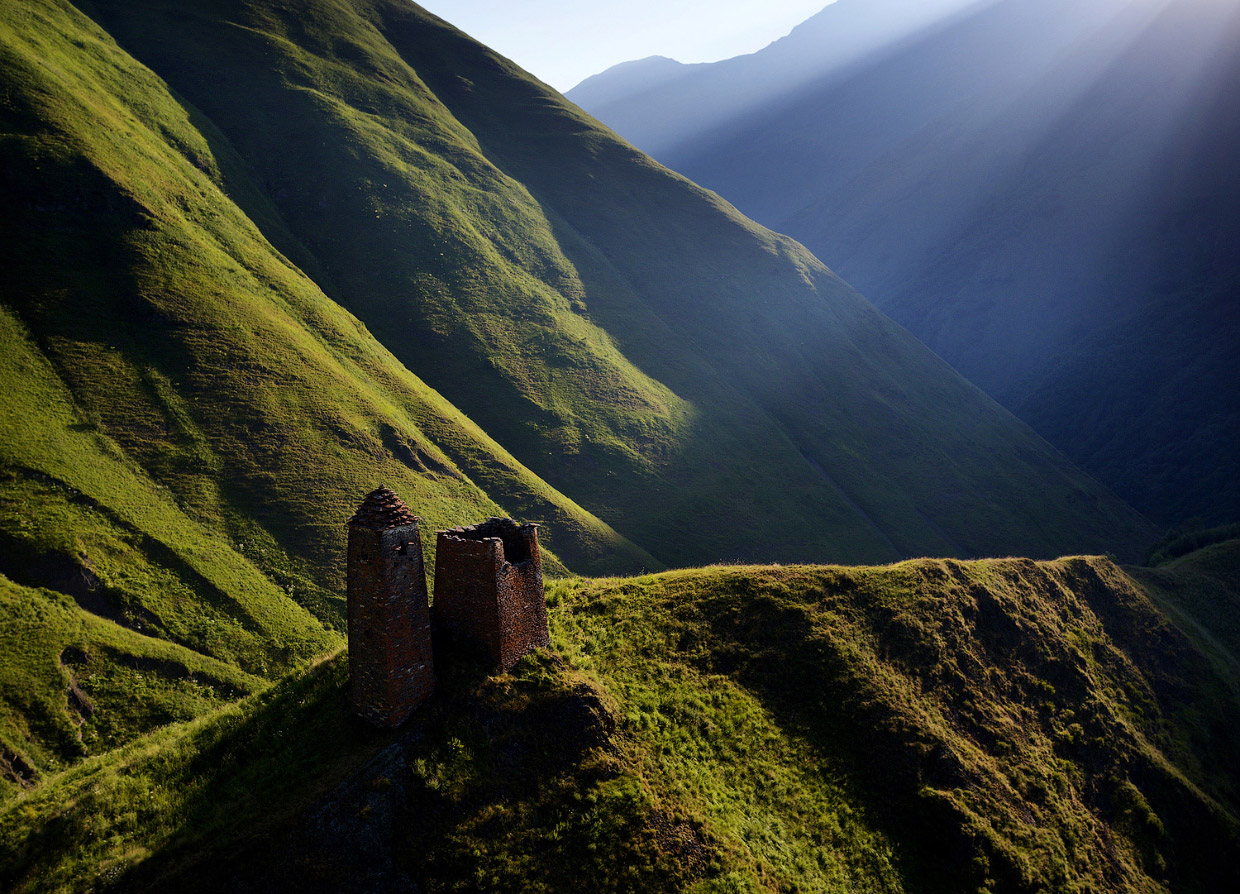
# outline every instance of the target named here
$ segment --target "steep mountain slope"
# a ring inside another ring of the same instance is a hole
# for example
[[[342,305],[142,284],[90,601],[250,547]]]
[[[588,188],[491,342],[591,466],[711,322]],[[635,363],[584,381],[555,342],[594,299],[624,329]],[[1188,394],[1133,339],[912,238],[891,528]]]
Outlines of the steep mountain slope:
[[[706,127],[679,113],[683,101],[706,108],[705,95],[733,96],[740,67],[754,81],[783,72],[800,54],[777,44],[751,57],[704,67],[679,80],[586,108],[671,166],[725,196],[761,222],[797,237],[929,346],[1137,507],[1168,524],[1195,516],[1218,522],[1233,520],[1240,503],[1240,339],[1235,292],[1240,270],[1235,227],[1240,189],[1232,160],[1239,151],[1240,18],[1233,5],[1209,0],[1149,0],[1034,3],[1024,0],[979,3],[832,71],[789,83],[759,106],[731,104]],[[853,40],[847,29],[824,27],[851,5],[877,14],[883,5],[842,0],[800,28],[829,56]],[[645,131],[637,116],[665,124],[658,135]]]
[[[222,168],[241,164],[221,143],[213,150],[202,131],[219,136],[84,16],[65,3],[21,3],[0,9],[0,64],[5,89],[0,107],[0,217],[5,223],[0,260],[6,272],[0,323],[0,573],[17,586],[49,588],[74,597],[81,609],[46,609],[48,629],[78,629],[60,646],[89,656],[95,621],[81,616],[82,609],[258,675],[278,675],[337,644],[343,613],[343,524],[359,498],[382,478],[401,490],[435,528],[507,511],[551,522],[551,545],[580,567],[623,569],[657,566],[656,561],[538,479],[399,363],[270,244],[224,192]],[[5,753],[35,773],[65,759],[70,670],[59,671],[37,636],[27,640],[17,607],[39,597],[21,588],[5,608],[6,661],[16,675],[53,682],[59,674],[61,707],[46,716],[50,700],[7,693],[0,730]],[[143,655],[137,641],[118,633],[127,655]]]
[[[303,249],[326,292],[359,316],[396,357],[475,420],[533,471],[665,563],[686,564],[728,557],[885,559],[918,553],[1050,555],[1092,544],[1125,553],[1147,534],[1143,523],[875,311],[796,244],[753,225],[729,206],[647,160],[515,67],[409,3],[140,3],[111,1],[91,5],[110,32],[217,126],[280,218],[265,231],[294,258]]]
[[[186,648],[143,635],[79,609],[70,597],[52,591],[23,588],[0,576],[0,749],[0,799],[38,785],[45,772],[55,772],[89,755],[110,751],[157,727],[192,718],[264,687],[265,681]]]
[[[631,570],[691,556],[1051,551],[1082,543],[1135,552],[1151,532],[1143,521],[866,303],[803,250],[641,155],[501,59],[410,4],[337,0],[147,3],[23,0],[0,7],[0,558],[0,888],[7,890],[304,890],[314,884],[434,890],[574,890],[584,877],[614,890],[922,890],[1225,886],[1235,865],[1235,696],[1226,640],[1194,648],[1108,560],[916,562],[879,569],[719,569],[626,579],[552,581],[549,604],[558,648],[492,678],[445,655],[439,695],[400,733],[377,733],[350,715],[341,643],[343,522],[361,494],[383,479],[436,528],[499,512],[546,522],[548,572]]]
[[[1234,637],[1194,611],[1206,596],[1236,602],[1240,544],[1232,541],[1160,570],[1148,590],[1106,559],[951,561],[919,560],[882,568],[799,567],[717,568],[618,580],[562,580],[549,590],[556,655],[532,655],[508,675],[485,678],[465,664],[449,668],[443,692],[396,735],[369,731],[348,716],[344,664],[338,657],[194,724],[179,725],[65,774],[0,814],[0,878],[16,892],[63,884],[70,890],[291,891],[328,883],[336,890],[577,891],[583,872],[602,891],[1222,891],[1235,887],[1240,853],[1240,791],[1235,774],[1240,701]]]
[[[463,416],[410,374],[271,245],[224,192],[225,171],[242,165],[206,121],[173,99],[163,84],[68,4],[32,3],[8,7],[5,37],[5,264],[10,273],[4,298],[5,459],[19,477],[53,477],[103,503],[115,503],[126,490],[140,511],[161,501],[133,493],[149,475],[182,510],[244,539],[246,524],[311,565],[319,587],[337,596],[342,525],[368,484],[380,476],[391,478],[436,526],[498,508],[465,473],[502,495],[511,510],[553,518],[566,555],[588,565],[594,557],[628,566],[650,560],[526,471]],[[77,480],[93,474],[101,481],[91,493]]]

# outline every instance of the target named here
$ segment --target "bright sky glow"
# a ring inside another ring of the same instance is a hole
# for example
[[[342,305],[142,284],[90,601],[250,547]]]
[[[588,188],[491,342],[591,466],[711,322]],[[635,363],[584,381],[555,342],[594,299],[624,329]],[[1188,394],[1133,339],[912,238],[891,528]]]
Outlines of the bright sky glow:
[[[757,5],[749,0],[488,0],[419,0],[419,4],[517,63],[531,73],[562,92],[616,63],[656,55],[668,56],[682,62],[708,62],[753,52],[782,36],[835,0],[767,0]]]

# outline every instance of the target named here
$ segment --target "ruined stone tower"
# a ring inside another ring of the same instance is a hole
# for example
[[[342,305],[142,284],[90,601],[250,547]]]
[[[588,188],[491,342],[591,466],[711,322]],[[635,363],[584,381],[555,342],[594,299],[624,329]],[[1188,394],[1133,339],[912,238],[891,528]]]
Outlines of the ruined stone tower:
[[[396,727],[435,691],[435,678],[426,579],[418,521],[396,494],[384,486],[367,495],[348,524],[347,570],[347,604],[351,698],[357,714],[381,726]]]
[[[486,656],[495,667],[507,672],[525,652],[550,645],[538,537],[538,525],[519,525],[510,519],[491,518],[474,526],[438,532],[435,572],[435,597],[434,610],[437,627],[455,642]]]

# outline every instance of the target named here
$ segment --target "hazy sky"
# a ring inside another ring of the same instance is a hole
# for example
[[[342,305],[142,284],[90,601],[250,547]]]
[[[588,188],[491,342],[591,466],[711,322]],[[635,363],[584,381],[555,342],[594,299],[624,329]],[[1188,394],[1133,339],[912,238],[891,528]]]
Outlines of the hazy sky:
[[[781,36],[834,0],[766,0],[758,5],[751,0],[418,0],[420,5],[498,51],[544,81],[562,91],[616,63],[653,55],[664,55],[685,62],[713,61],[755,51]]]

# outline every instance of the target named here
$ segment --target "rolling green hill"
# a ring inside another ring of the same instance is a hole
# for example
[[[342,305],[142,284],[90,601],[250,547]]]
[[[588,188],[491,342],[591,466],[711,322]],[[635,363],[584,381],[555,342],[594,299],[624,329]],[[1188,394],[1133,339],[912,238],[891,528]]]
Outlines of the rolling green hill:
[[[1239,712],[1235,637],[1198,612],[1217,597],[1236,605],[1240,542],[1232,540],[1158,570],[1121,569],[1104,559],[950,561],[918,560],[885,567],[719,567],[624,579],[559,581],[548,592],[555,650],[525,659],[512,674],[486,678],[466,665],[447,668],[442,693],[397,734],[370,731],[348,715],[345,664],[338,656],[193,723],[176,725],[63,773],[0,814],[0,878],[13,889],[301,890],[318,883],[338,890],[577,891],[584,872],[599,891],[1219,891],[1235,887],[1240,846]]]

